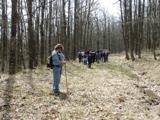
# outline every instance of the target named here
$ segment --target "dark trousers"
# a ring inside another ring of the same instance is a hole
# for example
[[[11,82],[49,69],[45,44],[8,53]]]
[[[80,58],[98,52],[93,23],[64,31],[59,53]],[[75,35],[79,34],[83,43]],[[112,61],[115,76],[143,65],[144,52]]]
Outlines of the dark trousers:
[[[88,59],[88,68],[91,68],[92,59]]]
[[[107,62],[108,60],[108,56],[104,56],[104,62]]]
[[[95,58],[92,58],[92,63],[96,62],[95,61]]]
[[[81,63],[82,59],[83,58],[79,57],[79,63]]]

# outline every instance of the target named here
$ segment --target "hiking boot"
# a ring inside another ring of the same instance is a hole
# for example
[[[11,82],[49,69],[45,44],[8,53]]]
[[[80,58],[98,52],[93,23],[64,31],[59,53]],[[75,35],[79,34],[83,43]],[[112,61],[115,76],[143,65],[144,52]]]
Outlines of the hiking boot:
[[[55,92],[51,91],[53,92],[49,93],[49,95],[53,95],[57,96],[60,95],[60,92]]]
[[[54,92],[55,97],[56,96],[59,96],[60,94],[60,92]]]

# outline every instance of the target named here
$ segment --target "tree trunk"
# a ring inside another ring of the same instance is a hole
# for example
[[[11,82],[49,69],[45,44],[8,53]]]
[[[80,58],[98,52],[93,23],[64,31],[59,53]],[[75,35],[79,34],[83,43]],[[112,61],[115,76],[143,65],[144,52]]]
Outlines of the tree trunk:
[[[70,23],[71,25],[70,21],[71,11],[70,13],[71,9],[70,11],[71,3],[71,2],[72,1],[68,0],[68,20],[67,33],[67,46],[66,44],[67,48],[67,53],[68,53],[72,52],[70,51],[71,49],[70,48],[71,44],[70,46],[70,41],[72,40],[70,30],[71,32],[71,28]],[[69,54],[67,54],[65,55],[67,60],[70,60],[68,59],[72,56]]]
[[[35,56],[35,49],[36,51],[35,47],[34,34],[33,28],[32,15],[32,2],[33,1],[29,0],[27,5],[28,7],[28,41],[29,55],[29,68],[32,69],[34,68]]]
[[[7,43],[8,45],[7,32],[7,28],[8,24],[7,19],[7,13],[6,8],[7,10],[6,6],[7,8],[7,0],[2,0],[2,39],[3,43],[2,41],[3,44],[2,49],[3,53],[2,51],[3,56],[2,54],[3,57],[2,62],[2,70],[1,68],[2,72],[4,72],[6,67],[7,67],[6,64],[7,66],[7,61],[6,63],[7,59],[7,52],[8,48]]]
[[[52,2],[50,2],[49,9],[49,39],[48,44],[49,50],[48,48],[48,53],[50,56],[53,49],[52,44],[53,36],[52,29],[53,25],[52,27],[52,22],[54,19],[52,17],[52,9],[53,5],[52,7]]]
[[[130,10],[129,18],[130,24],[129,22],[130,28],[130,34],[129,32],[130,36],[130,53],[132,61],[136,60],[135,59],[134,56],[133,52],[134,54],[134,43],[133,34],[133,30],[132,23],[133,25],[132,20],[132,0],[130,0],[129,6],[130,8],[129,12]]]
[[[18,1],[18,17],[17,21],[18,25],[18,33],[17,37],[18,35],[17,46],[17,69],[18,71],[22,69],[22,61],[21,56],[22,58],[21,54],[22,56],[22,33],[23,33],[21,29],[22,25],[21,27],[21,21],[20,16],[21,18],[20,14],[21,16],[21,7],[22,9],[20,2],[22,1]]]
[[[74,33],[73,46],[73,50],[72,48],[73,52],[73,59],[75,60],[77,56],[77,51],[76,53],[77,49],[76,51],[77,43],[76,45],[77,41],[77,20],[78,16],[77,11],[78,1],[76,0],[74,0],[75,4],[74,2]]]
[[[129,51],[128,44],[128,40],[127,39],[129,38],[126,37],[127,35],[126,31],[127,33],[126,27],[127,27],[125,22],[127,22],[126,17],[126,0],[124,2],[124,13],[123,11],[122,4],[123,4],[122,0],[120,0],[120,6],[121,14],[122,28],[123,33],[124,45],[125,49],[126,59],[129,60],[128,49]],[[124,15],[124,19],[123,17]]]
[[[65,0],[62,0],[62,17],[63,15],[62,20],[62,38],[63,44],[62,42],[63,46],[66,46],[67,45],[67,41],[66,36],[67,38],[66,34],[67,24],[66,19],[66,15],[65,10],[66,4]],[[64,54],[68,53],[66,52],[68,51],[64,51]]]
[[[38,39],[40,39],[39,35],[40,31],[40,14],[39,16],[40,12],[40,8],[36,14],[36,19],[35,23],[36,29],[35,27],[36,34],[36,38],[35,36],[36,40],[36,56],[35,61],[36,67],[40,62],[40,40]],[[39,4],[40,4],[40,3],[39,2]]]
[[[43,65],[45,62],[45,41],[44,28],[44,18],[45,4],[45,0],[43,0],[41,3],[42,5],[41,18],[40,30],[41,40],[41,54],[40,52],[41,58],[41,64]]]
[[[11,25],[11,35],[10,48],[10,52],[9,67],[9,74],[15,74],[16,72],[16,34],[17,20],[17,0],[12,0],[12,11],[11,20],[12,18]]]

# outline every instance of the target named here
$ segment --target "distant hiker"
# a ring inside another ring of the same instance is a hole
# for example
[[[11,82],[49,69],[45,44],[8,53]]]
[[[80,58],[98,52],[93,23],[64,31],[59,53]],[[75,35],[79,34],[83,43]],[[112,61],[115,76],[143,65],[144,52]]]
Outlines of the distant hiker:
[[[64,48],[61,44],[57,44],[55,47],[53,52],[52,53],[52,57],[53,63],[52,61],[53,67],[53,93],[54,91],[55,95],[59,95],[60,93],[59,87],[61,75],[62,73],[62,66],[66,64],[66,61],[64,61],[64,57],[65,58],[62,52],[62,51]]]
[[[83,59],[82,59],[85,65],[87,65],[87,63],[88,57],[87,59],[88,56],[86,51],[83,56]]]
[[[107,60],[106,51],[106,49],[103,50],[103,54],[104,62],[108,61]]]
[[[92,56],[91,51],[88,51],[88,68],[91,68],[92,58]]]
[[[85,52],[83,51],[81,51],[82,55],[82,59]]]
[[[108,57],[110,53],[108,49],[106,49],[105,54],[106,57],[106,61],[108,61]]]
[[[100,56],[101,54],[100,60],[103,61],[104,60],[103,55],[103,51],[100,51]]]
[[[93,50],[91,53],[92,57],[92,63],[94,63],[96,58],[96,54]]]
[[[78,54],[79,63],[81,63],[82,59],[82,52],[80,50]]]
[[[107,48],[105,51],[105,48],[103,52],[104,62],[107,62],[108,60],[109,52]]]
[[[97,63],[99,63],[101,56],[100,52],[101,51],[97,50],[96,55],[96,59]]]

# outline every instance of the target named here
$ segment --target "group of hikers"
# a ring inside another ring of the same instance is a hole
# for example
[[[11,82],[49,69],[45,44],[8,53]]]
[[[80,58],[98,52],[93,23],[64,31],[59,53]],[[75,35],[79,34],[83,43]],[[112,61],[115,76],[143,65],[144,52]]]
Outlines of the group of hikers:
[[[88,51],[79,51],[78,54],[79,63],[83,62],[86,66],[88,61],[88,68],[91,68],[91,64],[95,62],[99,63],[100,61],[107,62],[108,61],[109,51],[108,49],[100,50],[98,50],[95,52],[89,49]]]

